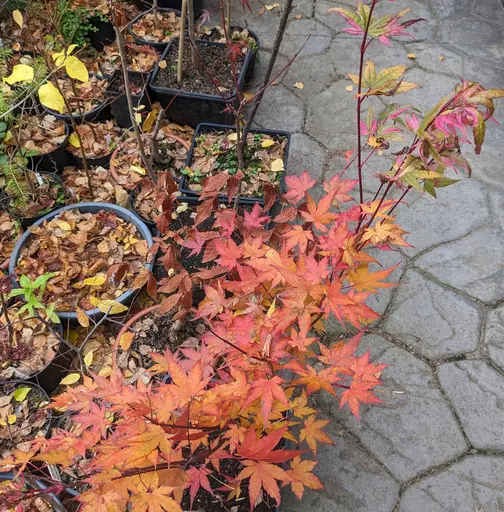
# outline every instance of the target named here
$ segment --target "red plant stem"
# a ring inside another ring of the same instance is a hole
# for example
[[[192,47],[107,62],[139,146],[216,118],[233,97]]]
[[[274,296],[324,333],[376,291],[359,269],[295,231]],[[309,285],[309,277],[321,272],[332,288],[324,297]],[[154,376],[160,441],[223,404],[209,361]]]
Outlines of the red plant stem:
[[[371,5],[366,27],[364,32],[360,50],[359,76],[357,96],[357,131],[358,163],[359,194],[361,205],[363,202],[363,191],[362,168],[363,165],[362,160],[362,145],[361,140],[362,136],[361,129],[361,106],[364,99],[361,96],[365,53],[367,48],[367,40],[369,28],[371,22],[373,11],[379,0],[373,0]]]

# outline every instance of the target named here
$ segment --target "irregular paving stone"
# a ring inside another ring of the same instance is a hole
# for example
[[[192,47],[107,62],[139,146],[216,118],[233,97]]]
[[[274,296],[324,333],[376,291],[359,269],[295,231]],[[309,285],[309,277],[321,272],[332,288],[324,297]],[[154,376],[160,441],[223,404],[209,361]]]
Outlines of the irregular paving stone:
[[[463,58],[461,54],[452,51],[447,48],[441,47],[439,44],[431,42],[420,42],[413,44],[407,44],[408,53],[412,53],[416,56],[415,60],[415,64],[426,70],[437,73],[449,74],[459,76],[463,76]]]
[[[490,226],[478,229],[459,240],[441,245],[424,253],[415,261],[415,265],[428,272],[440,281],[466,293],[471,296],[488,303],[504,298],[504,289],[502,285],[504,281],[504,238],[501,228]]]
[[[472,455],[466,457],[440,472],[416,482],[405,491],[402,497],[399,508],[400,512],[496,512],[504,509],[504,458],[496,456]]]
[[[437,40],[441,43],[472,45],[503,44],[504,40],[504,35],[502,30],[498,23],[490,22],[481,18],[468,15],[470,16],[444,20],[439,24],[439,28],[437,34]]]
[[[252,83],[249,88],[248,91],[256,93],[262,85],[271,54],[269,51],[260,49],[256,61],[254,71],[254,77]],[[272,78],[276,77],[288,63],[287,59],[281,55],[278,55],[272,72]],[[285,75],[281,74],[276,80],[277,83],[282,83]]]
[[[471,443],[475,448],[504,450],[504,438],[502,434],[502,426],[504,422],[504,377],[497,372],[484,361],[471,360],[444,364],[439,367],[439,377],[441,385],[451,401],[460,418],[464,430]]]
[[[493,362],[504,370],[504,306],[497,309],[490,311],[487,318],[484,339],[489,355]]]
[[[301,133],[296,133],[291,135],[291,144],[288,159],[288,175],[301,175],[306,169],[312,178],[318,180],[322,175],[324,171],[324,164],[327,152],[323,147],[308,136]]]
[[[344,430],[339,433],[339,427],[330,423],[325,430],[336,445],[318,445],[317,454],[318,463],[315,469],[316,473],[325,487],[323,491],[314,491],[306,489],[301,502],[290,491],[284,492],[281,509],[286,512],[301,512],[307,510],[321,512],[334,512],[340,510],[346,512],[391,512],[398,495],[399,486],[387,472],[349,436],[344,436]]]
[[[430,0],[430,4],[432,7],[438,18],[443,19],[451,16],[454,14],[460,15],[463,14],[469,14],[472,0]]]
[[[340,78],[336,72],[332,63],[331,55],[328,52],[315,58],[311,56],[306,56],[300,55],[294,60],[283,78],[283,82],[299,96],[305,100],[311,98]],[[299,81],[304,85],[303,89],[295,88],[294,84]]]
[[[453,415],[441,392],[437,387],[430,367],[406,351],[383,340],[390,347],[378,357],[378,362],[388,364],[382,375],[384,388],[391,392],[377,393],[384,402],[382,406],[362,407],[360,424],[346,408],[340,411],[338,402],[326,393],[319,396],[322,409],[342,421],[379,460],[401,481],[405,481],[433,466],[446,462],[465,452],[467,447]],[[364,347],[366,343],[366,336],[361,343]],[[403,394],[393,393],[401,390]]]
[[[327,89],[316,95],[308,101],[308,110],[305,131],[323,144],[329,149],[343,152],[355,146],[355,103],[352,98],[353,94],[345,90],[346,81],[338,81],[333,84]]]
[[[304,115],[303,104],[294,94],[282,85],[271,87],[265,92],[263,99],[257,113],[255,121],[256,125],[264,128],[271,129],[286,130],[290,132],[300,131],[302,127]]]
[[[406,238],[407,242],[414,246],[405,248],[404,253],[411,257],[428,248],[443,242],[455,240],[481,226],[489,222],[491,217],[487,190],[485,186],[472,180],[465,180],[447,187],[436,190],[437,200],[426,193],[420,200],[408,205],[401,204],[398,208],[397,224],[403,229],[410,233]],[[407,197],[408,201],[410,195],[418,195],[417,190],[411,190]],[[461,207],[464,211],[461,216]]]
[[[504,7],[501,0],[484,0],[486,1],[473,2],[471,10],[472,14],[480,16],[486,18],[487,20],[495,22],[496,21],[502,22],[504,19]]]
[[[415,270],[408,270],[401,279],[401,283],[395,295],[382,327],[387,332],[393,335],[425,356],[434,359],[476,350],[479,338],[480,314],[477,307],[472,304],[470,300],[425,278]]]

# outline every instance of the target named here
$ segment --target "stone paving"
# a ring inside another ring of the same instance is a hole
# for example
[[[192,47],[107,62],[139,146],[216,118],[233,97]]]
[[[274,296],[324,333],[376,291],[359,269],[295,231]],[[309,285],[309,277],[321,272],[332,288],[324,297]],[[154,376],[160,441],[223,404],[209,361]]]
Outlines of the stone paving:
[[[407,240],[416,247],[401,252],[377,254],[385,267],[400,263],[393,276],[401,286],[384,292],[369,304],[384,315],[363,342],[363,349],[370,348],[373,358],[390,365],[384,372],[384,406],[364,407],[360,424],[328,396],[317,396],[318,404],[331,421],[328,431],[336,446],[322,445],[318,451],[318,473],[326,488],[324,492],[307,491],[301,504],[292,494],[285,492],[282,511],[372,512],[483,512],[504,511],[504,128],[488,126],[486,144],[480,157],[469,156],[474,169],[473,178],[439,191],[437,199],[410,194],[398,217],[398,224],[412,233]],[[326,12],[329,7],[354,4],[350,1],[298,0],[289,24],[277,69],[281,69],[311,35],[303,51],[276,87],[269,88],[256,121],[260,127],[287,130],[293,133],[288,169],[291,175],[307,170],[321,182],[344,167],[343,153],[354,145],[354,92],[347,92],[346,71],[356,72],[358,41],[340,31],[343,26],[338,16]],[[396,99],[402,103],[410,102],[426,110],[451,91],[460,76],[480,81],[487,87],[504,87],[504,9],[499,0],[399,0],[393,3],[382,0],[380,13],[411,7],[413,18],[422,17],[429,21],[410,28],[417,40],[374,47],[369,55],[379,67],[405,63],[411,68],[408,78],[424,87]],[[262,48],[256,76],[262,77],[279,19],[279,8],[256,15],[262,4],[254,3],[254,16],[236,11],[233,22],[250,26],[259,35]],[[366,189],[372,189],[374,171],[388,169],[386,154],[366,170]],[[504,104],[497,109],[497,117],[504,123]],[[304,89],[294,88],[295,82],[303,82]],[[409,52],[417,55],[415,60],[408,59]]]

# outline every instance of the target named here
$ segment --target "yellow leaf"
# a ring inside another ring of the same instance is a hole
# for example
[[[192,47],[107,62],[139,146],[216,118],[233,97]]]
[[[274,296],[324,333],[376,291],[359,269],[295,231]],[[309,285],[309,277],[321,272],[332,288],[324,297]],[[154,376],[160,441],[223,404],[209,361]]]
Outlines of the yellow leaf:
[[[227,138],[228,138],[229,141],[236,141],[237,139],[237,135],[234,131],[234,133],[229,134]]]
[[[75,383],[79,381],[81,376],[79,373],[71,373],[61,380],[60,384],[65,385],[70,385]]]
[[[415,54],[413,53],[409,53],[408,55],[407,53],[407,58],[411,60],[415,60],[417,58]]]
[[[165,69],[167,66],[167,64],[165,60],[161,60],[159,63],[159,67],[162,69]]]
[[[121,336],[119,343],[120,347],[125,351],[129,349],[134,338],[134,333],[130,331],[128,331]]]
[[[68,330],[67,337],[68,337],[68,341],[72,344],[75,345],[79,338],[79,337],[78,333],[74,330]]]
[[[271,318],[276,309],[276,297],[275,297],[267,312],[266,316],[269,318]]]
[[[92,364],[93,360],[93,356],[94,354],[92,350],[90,350],[86,355],[84,358],[84,363],[86,366],[90,366]]]
[[[71,231],[72,229],[71,225],[67,222],[62,220],[55,220],[54,223],[60,228],[67,231]]]
[[[267,139],[263,141],[261,145],[263,148],[267,148],[273,146],[275,143],[275,141],[271,139]]]
[[[112,371],[111,367],[109,366],[105,366],[99,371],[98,375],[101,377],[106,377],[111,375]]]
[[[301,82],[296,82],[294,85],[295,88],[302,89],[304,88],[304,84]]]
[[[90,300],[91,304],[97,307],[102,313],[116,314],[124,312],[128,310],[128,308],[117,301],[112,299],[103,299],[103,300],[93,296],[91,296],[89,300]]]
[[[16,415],[12,414],[9,414],[7,417],[8,425],[9,423],[11,425],[15,423],[17,419]]]
[[[87,328],[89,325],[89,318],[86,314],[84,310],[78,307],[76,309],[77,319],[79,323],[82,327]]]
[[[275,4],[267,5],[265,3],[264,7],[269,11],[270,11],[275,8],[279,8],[280,6],[280,4],[278,3],[273,3]]]
[[[80,143],[78,135],[74,132],[69,136],[69,138],[68,140],[71,145],[77,148],[81,148]]]
[[[284,171],[284,164],[283,159],[279,158],[278,158],[271,163],[271,172],[279,172]]]
[[[6,423],[4,419],[2,418],[0,418],[0,426],[2,427],[6,427],[7,424]]]
[[[349,85],[345,87],[346,91],[351,92],[352,92],[354,88],[352,87],[354,86]]]
[[[440,55],[439,58],[440,61],[444,61],[445,59],[446,58],[442,55]]]
[[[12,13],[13,18],[20,28],[23,28],[23,17],[20,11],[18,10],[14,10]]]
[[[135,120],[138,125],[141,122],[142,118],[141,114],[137,113],[135,113]]]
[[[76,79],[82,82],[89,82],[89,74],[87,69],[84,63],[74,56],[68,56],[65,61],[65,68],[67,73],[71,78]]]
[[[77,44],[70,44],[66,52],[66,55],[70,56],[73,52],[78,46]]]
[[[158,109],[154,109],[149,112],[149,113],[143,123],[142,127],[142,131],[145,133],[150,133],[152,130],[155,122],[159,113]]]
[[[18,64],[13,67],[13,70],[10,76],[3,78],[3,81],[11,85],[21,82],[29,82],[33,81],[34,75],[34,71],[32,67],[28,65],[22,64]]]
[[[62,66],[65,61],[66,55],[65,56],[65,51],[60,51],[62,52],[56,52],[52,54],[52,57],[57,67]]]
[[[99,273],[95,275],[95,276],[87,278],[83,280],[83,284],[89,286],[102,286],[107,280],[107,276],[105,275],[107,274]]]
[[[255,95],[252,93],[248,92],[244,92],[243,95],[245,99],[247,102],[253,99]]]
[[[130,170],[134,172],[143,176],[147,174],[147,171],[142,167],[134,165],[132,165],[131,167],[130,165]]]
[[[298,19],[302,19],[303,15],[302,17],[302,14],[297,14],[296,16],[295,14],[295,19],[300,20]]]
[[[64,100],[58,89],[50,82],[45,83],[39,89],[39,98],[41,103],[48,108],[56,111],[63,114],[64,106]]]

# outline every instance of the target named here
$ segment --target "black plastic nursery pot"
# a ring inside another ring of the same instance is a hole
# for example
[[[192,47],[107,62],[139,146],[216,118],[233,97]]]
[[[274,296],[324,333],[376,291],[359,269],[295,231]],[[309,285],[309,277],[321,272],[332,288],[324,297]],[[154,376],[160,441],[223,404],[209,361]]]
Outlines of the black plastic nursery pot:
[[[100,166],[106,168],[108,168],[113,153],[116,148],[114,147],[109,153],[103,156],[91,158],[86,158],[88,166],[92,167],[96,167]],[[71,154],[75,164],[81,167],[83,166],[83,160],[81,156]]]
[[[140,36],[136,35],[133,29],[135,23],[143,17],[148,12],[142,12],[132,20],[128,27],[128,31],[134,39],[135,43],[141,45],[147,45],[151,46],[155,48],[161,52],[170,44],[173,38],[167,42],[158,42],[148,41],[144,39]],[[181,15],[181,11],[174,8],[160,8],[161,6],[156,10],[166,12],[174,12],[179,18]]]
[[[289,132],[275,130],[261,129],[252,129],[249,133],[253,133],[268,135],[272,137],[281,137],[286,138],[285,152],[283,157],[284,165],[284,171],[282,172],[279,184],[279,191],[282,195],[285,190],[285,178],[287,170],[288,157],[291,135]],[[201,123],[196,128],[190,149],[187,155],[186,167],[190,167],[192,163],[193,154],[197,141],[197,137],[203,133],[218,131],[234,131],[235,127],[231,125],[224,125],[209,123]],[[189,188],[188,179],[187,175],[184,175],[180,183],[179,189],[182,194],[188,196],[198,196],[199,194]],[[237,204],[244,205],[253,205],[257,203],[263,207],[265,199],[257,197],[252,198],[246,197],[240,197]],[[219,195],[219,201],[226,204],[228,203],[228,197],[225,195]]]
[[[78,124],[85,122],[96,122],[110,120],[111,118],[110,104],[109,99],[105,97],[102,103],[98,105],[94,108],[87,112],[84,112],[83,115],[77,114],[69,115],[71,114],[61,114],[53,110],[43,106],[44,110],[58,119],[64,120],[66,123],[71,124],[71,117]],[[89,76],[94,76],[100,80],[108,80],[110,77],[90,73]]]
[[[56,148],[49,153],[36,155],[29,158],[31,168],[38,171],[57,172],[61,172],[65,167],[73,164],[73,158],[66,150],[68,140],[70,133],[70,129],[67,123],[65,123],[66,136],[63,142]]]
[[[51,505],[55,512],[68,512],[59,498],[53,494],[49,494],[46,499],[44,495],[44,499]],[[42,480],[36,479],[31,479],[26,482],[26,486],[33,489],[42,490],[47,489],[47,485],[44,484]],[[11,481],[15,476],[13,472],[8,472],[6,473],[0,473],[0,482]]]
[[[65,204],[63,200],[57,202],[50,210],[40,214],[41,215],[35,215],[31,217],[22,217],[15,215],[11,212],[11,216],[16,217],[20,222],[23,228],[27,228],[35,223],[52,212],[58,209]],[[56,182],[60,186],[63,194],[65,190],[63,185],[61,181],[58,176],[53,173],[45,172],[36,172],[42,178],[50,179]],[[9,210],[8,208],[5,209]]]
[[[99,16],[93,16],[88,20],[91,25],[98,30],[89,32],[89,39],[91,44],[95,49],[99,51],[103,51],[103,47],[114,43],[116,38],[116,34],[112,23],[108,20],[104,20]]]
[[[67,206],[54,211],[37,221],[34,225],[39,226],[46,222],[51,220],[59,215],[64,211],[76,209],[82,213],[91,213],[95,214],[105,210],[109,210],[115,213],[119,217],[132,224],[136,227],[141,237],[146,240],[149,248],[153,245],[153,238],[147,226],[140,219],[137,215],[123,207],[111,203],[91,202],[85,202]],[[30,231],[26,231],[18,241],[12,253],[9,265],[9,273],[15,278],[17,277],[15,271],[21,250],[26,243],[29,237],[34,236]],[[62,323],[69,322],[75,325],[78,323],[76,312],[56,312]],[[114,300],[127,306],[133,299],[138,290],[128,290]],[[86,313],[91,319],[98,319],[105,315],[97,308],[91,310],[87,310]],[[145,267],[152,272],[153,264],[153,260],[145,262]]]
[[[182,5],[182,0],[158,0],[157,4],[159,8],[168,8],[181,11]],[[143,11],[147,10],[153,7],[155,1],[151,0],[133,0],[133,4],[137,6],[137,8]],[[195,18],[199,16],[201,10],[202,0],[194,0],[194,8]]]
[[[124,83],[122,70],[116,70],[105,92],[105,97],[110,99],[110,104],[111,114],[120,128],[131,128],[133,125],[129,112],[127,98],[125,92],[121,92],[121,89],[124,90]],[[130,82],[140,83],[142,85],[140,94],[132,94],[132,99],[133,107],[137,108],[142,105],[148,106],[149,101],[147,91],[147,87],[150,77],[150,73],[132,71],[128,71]]]
[[[150,78],[149,87],[154,94],[155,100],[159,102],[164,109],[168,107],[167,116],[170,121],[182,125],[187,125],[194,127],[201,123],[231,124],[235,121],[232,113],[225,111],[228,106],[236,102],[236,93],[227,98],[217,95],[203,94],[162,87],[155,84],[160,70],[159,63],[157,63]],[[253,52],[247,51],[238,80],[238,87],[240,91],[244,88],[247,71]],[[178,38],[173,38],[168,44],[160,60],[165,61],[172,44],[178,44]],[[225,44],[197,39],[197,45],[216,46],[225,46]]]

